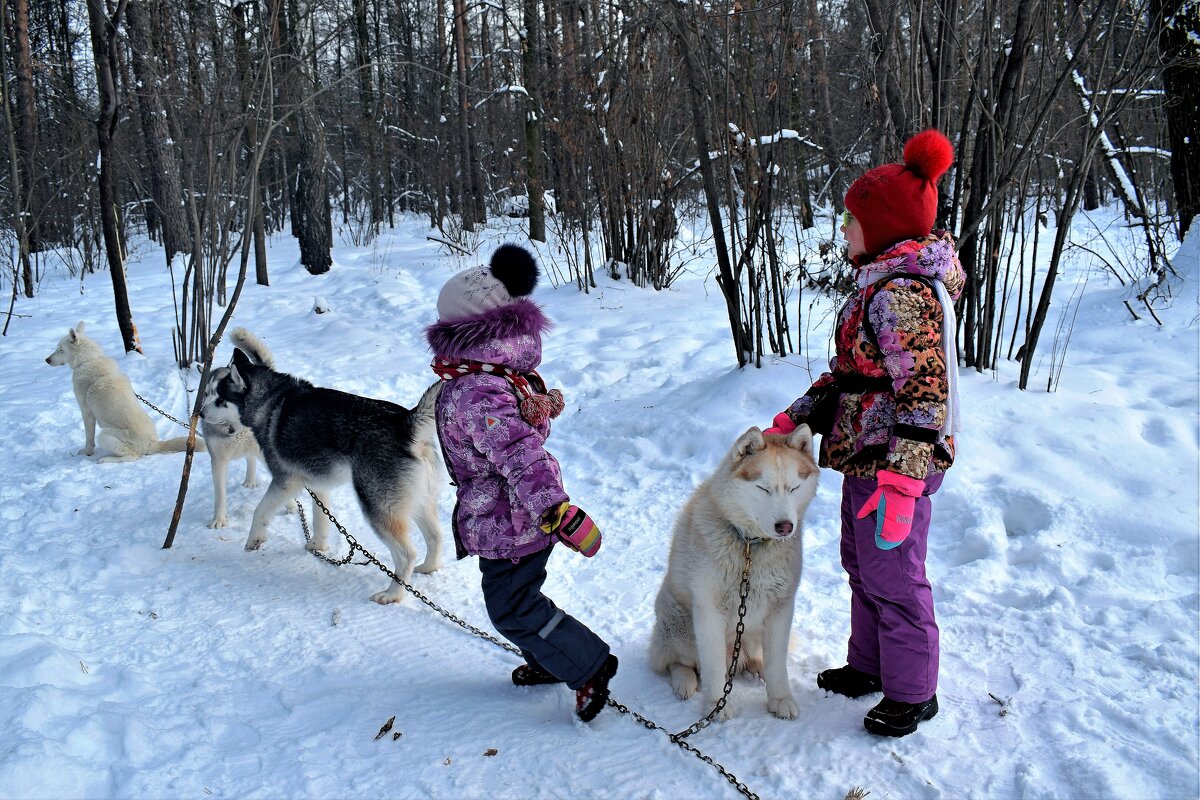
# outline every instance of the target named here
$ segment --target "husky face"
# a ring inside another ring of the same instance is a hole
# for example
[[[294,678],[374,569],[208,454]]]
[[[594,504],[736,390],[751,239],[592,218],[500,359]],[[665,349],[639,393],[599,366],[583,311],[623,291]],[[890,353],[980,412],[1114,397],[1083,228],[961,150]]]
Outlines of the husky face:
[[[202,406],[201,416],[208,423],[219,426],[228,426],[231,432],[245,425],[241,417],[241,411],[244,406],[250,387],[248,381],[249,377],[254,370],[264,368],[255,365],[245,353],[239,349],[235,349],[231,365],[214,371],[210,378],[205,394],[205,400]]]
[[[786,539],[799,531],[804,512],[815,495],[818,481],[818,470],[812,456],[813,444],[808,426],[801,426],[787,436],[778,435],[764,436],[757,427],[750,428],[735,443],[727,455],[733,472],[726,487],[732,519],[738,520],[738,526],[747,536],[765,539]]]
[[[221,385],[230,377],[231,367],[222,367],[212,372],[205,390],[204,400],[201,407],[201,416],[204,421],[215,426],[229,428],[231,433],[242,426],[237,406],[232,404],[221,395],[220,390]]]
[[[52,366],[62,366],[72,363],[80,337],[84,334],[85,323],[81,321],[59,341],[56,350],[45,359],[46,363]]]

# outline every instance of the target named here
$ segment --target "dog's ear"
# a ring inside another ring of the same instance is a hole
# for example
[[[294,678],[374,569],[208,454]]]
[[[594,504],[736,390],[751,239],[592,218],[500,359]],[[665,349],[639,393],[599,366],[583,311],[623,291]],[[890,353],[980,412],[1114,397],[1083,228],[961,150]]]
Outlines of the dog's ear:
[[[235,348],[233,353],[233,357],[229,366],[230,372],[230,384],[235,391],[239,393],[244,393],[247,389],[247,377],[249,373],[248,369],[253,363],[251,359],[242,350]]]
[[[750,454],[761,451],[765,448],[765,442],[762,431],[756,426],[753,426],[740,436],[733,446],[733,451],[735,458],[740,459]]]
[[[252,359],[242,350],[235,347],[231,364],[236,367],[243,367],[253,363]]]
[[[250,351],[244,350],[239,347],[235,347],[235,355],[244,355],[248,363],[259,365],[260,363]]]
[[[78,340],[79,335],[85,334],[85,321],[82,320],[78,322],[76,327],[70,330],[71,341],[74,342]]]
[[[245,393],[247,385],[245,380],[237,365],[232,364],[229,368],[230,372],[229,377],[230,386],[238,393]]]
[[[801,424],[788,435],[786,442],[787,446],[805,453],[811,457],[813,452],[813,437],[810,428],[805,424]]]

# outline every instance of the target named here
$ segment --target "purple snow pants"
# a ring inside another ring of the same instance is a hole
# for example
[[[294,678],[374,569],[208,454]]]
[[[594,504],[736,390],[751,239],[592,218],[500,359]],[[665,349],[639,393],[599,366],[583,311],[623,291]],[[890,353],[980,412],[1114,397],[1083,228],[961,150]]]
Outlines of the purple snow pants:
[[[856,520],[856,514],[877,487],[876,480],[849,476],[843,478],[841,558],[852,591],[851,630],[847,657],[849,665],[860,671],[880,676],[885,697],[914,704],[928,699],[936,692],[939,658],[939,631],[935,620],[931,587],[924,570],[931,509],[930,495],[940,487],[944,475],[929,476],[923,496],[916,500],[912,531],[899,547],[889,550],[879,549],[875,542],[876,514]]]

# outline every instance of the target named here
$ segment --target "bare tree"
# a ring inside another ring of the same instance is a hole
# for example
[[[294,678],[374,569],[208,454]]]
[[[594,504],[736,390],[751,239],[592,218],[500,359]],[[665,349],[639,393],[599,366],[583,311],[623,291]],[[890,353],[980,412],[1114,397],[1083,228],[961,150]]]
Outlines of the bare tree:
[[[17,262],[14,266],[13,285],[13,299],[14,303],[18,284],[23,279],[26,297],[34,297],[34,281],[30,260],[31,243],[26,223],[26,215],[23,191],[22,168],[17,141],[18,137],[11,113],[7,88],[9,84],[7,64],[7,38],[0,42],[0,102],[3,102],[5,127],[9,158],[9,177],[13,216],[13,227],[18,249]],[[0,27],[7,28],[7,0],[0,0]],[[10,312],[4,328],[6,332],[11,316],[11,303]]]
[[[1151,5],[1153,18],[1158,24],[1157,44],[1162,64],[1162,77],[1166,98],[1166,107],[1176,208],[1179,217],[1180,239],[1186,234],[1192,221],[1200,211],[1200,96],[1200,43],[1196,39],[1200,26],[1200,4],[1192,0],[1156,0]]]
[[[280,82],[282,104],[292,112],[287,143],[290,178],[290,194],[292,230],[299,243],[301,264],[312,274],[326,273],[332,265],[332,225],[326,166],[327,154],[324,126],[312,101],[317,88],[316,77],[308,62],[316,43],[310,32],[312,16],[311,0],[287,0],[285,13],[284,0],[271,0],[269,20],[275,43],[286,67]]]
[[[163,248],[168,262],[178,253],[186,253],[191,247],[189,228],[186,217],[179,161],[175,155],[168,120],[169,106],[165,98],[165,88],[157,61],[156,44],[150,30],[150,15],[159,0],[135,2],[126,9],[133,66],[139,89],[136,95],[146,151],[149,177],[157,219],[161,231]]]
[[[124,250],[120,229],[119,212],[114,190],[114,165],[113,138],[117,128],[119,103],[116,80],[118,68],[117,35],[128,0],[119,0],[111,17],[107,15],[103,0],[87,0],[90,33],[96,69],[99,98],[99,113],[96,121],[99,174],[98,178],[100,214],[109,269],[114,291],[116,317],[125,350],[142,352],[129,301],[124,264]]]

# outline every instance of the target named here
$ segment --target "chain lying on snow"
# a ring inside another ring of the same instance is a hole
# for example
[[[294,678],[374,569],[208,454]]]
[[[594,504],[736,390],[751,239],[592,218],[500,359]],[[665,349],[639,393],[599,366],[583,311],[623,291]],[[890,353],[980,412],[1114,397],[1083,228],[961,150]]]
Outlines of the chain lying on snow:
[[[512,645],[502,641],[465,621],[439,606],[412,586],[401,579],[375,556],[361,545],[340,523],[320,499],[310,490],[306,489],[315,503],[337,528],[350,545],[350,551],[341,559],[332,559],[319,551],[311,550],[313,554],[322,560],[334,565],[343,565],[349,563],[355,551],[360,552],[369,563],[373,564],[412,595],[447,619],[466,630],[497,645],[510,652],[520,656],[522,651]],[[301,503],[297,501],[306,543],[312,540]]]
[[[758,795],[714,759],[688,743],[685,739],[710,724],[724,706],[731,690],[741,644],[749,583],[750,561],[750,543],[746,541],[745,562],[740,590],[737,631],[732,659],[722,697],[707,716],[680,733],[676,734],[610,697],[606,703],[622,714],[630,716],[649,730],[660,731],[673,743],[711,766],[741,794],[750,800],[760,800]],[[355,551],[361,552],[366,559],[420,601],[460,627],[516,655],[524,657],[519,649],[468,623],[435,603],[399,577],[357,541],[312,491],[305,488],[315,503],[349,543],[350,551],[340,559],[335,559],[315,550],[309,550],[315,556],[329,564],[339,566],[350,563]],[[302,504],[296,500],[306,544],[311,541],[311,535]]]

